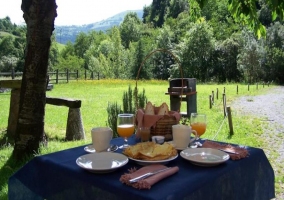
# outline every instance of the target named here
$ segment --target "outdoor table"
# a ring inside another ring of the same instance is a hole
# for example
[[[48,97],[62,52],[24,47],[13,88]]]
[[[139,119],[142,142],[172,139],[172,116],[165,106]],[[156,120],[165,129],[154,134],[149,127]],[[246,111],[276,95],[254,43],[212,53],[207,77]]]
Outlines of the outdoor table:
[[[88,153],[84,151],[85,145],[45,155],[35,157],[9,178],[8,187],[9,200],[24,199],[31,199],[35,200],[40,199],[115,199],[150,199],[154,200],[165,199],[188,199],[192,200],[201,199],[211,199],[218,200],[223,199],[238,200],[242,199],[247,200],[257,199],[258,200],[267,200],[275,197],[274,178],[274,172],[263,150],[258,148],[247,147],[249,153],[249,157],[238,160],[230,160],[217,166],[211,167],[206,167],[196,166],[179,156],[174,160],[169,162],[166,166],[179,166],[179,171],[175,174],[168,177],[153,185],[151,189],[139,190],[121,183],[119,180],[122,175],[128,172],[128,169],[142,167],[132,161],[115,171],[110,173],[100,174],[92,173],[79,167],[75,162],[77,158]],[[119,145],[123,144],[123,138],[115,138],[110,143]],[[129,139],[129,144],[134,144],[137,142],[134,136]],[[115,152],[122,152],[120,149]]]

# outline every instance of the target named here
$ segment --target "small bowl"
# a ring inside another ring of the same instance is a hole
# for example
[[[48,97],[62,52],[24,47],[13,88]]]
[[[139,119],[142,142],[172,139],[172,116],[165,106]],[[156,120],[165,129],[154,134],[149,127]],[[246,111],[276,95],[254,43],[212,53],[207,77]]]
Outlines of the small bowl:
[[[158,144],[163,144],[165,139],[165,137],[163,136],[152,136],[152,142],[154,142]]]

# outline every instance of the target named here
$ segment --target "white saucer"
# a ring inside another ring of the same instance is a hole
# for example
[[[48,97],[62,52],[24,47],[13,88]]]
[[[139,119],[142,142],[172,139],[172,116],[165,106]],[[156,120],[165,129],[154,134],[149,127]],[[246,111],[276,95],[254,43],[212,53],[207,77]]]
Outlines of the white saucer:
[[[89,145],[85,147],[84,148],[85,151],[90,153],[94,153],[97,151],[93,148],[95,147],[91,144],[92,145]],[[118,148],[118,146],[116,145],[110,145],[110,146],[107,150],[107,152],[113,151],[113,152],[117,150]]]
[[[93,173],[108,173],[114,171],[119,168],[127,164],[129,160],[126,156],[120,153],[106,152],[99,152],[101,153],[89,154],[83,155],[76,159],[76,164],[80,167]]]
[[[225,162],[228,160],[229,160],[230,156],[226,153],[222,151],[214,149],[208,148],[189,148],[180,152],[180,156],[186,160],[190,161],[191,163],[195,165],[208,167],[213,166],[215,166]]]

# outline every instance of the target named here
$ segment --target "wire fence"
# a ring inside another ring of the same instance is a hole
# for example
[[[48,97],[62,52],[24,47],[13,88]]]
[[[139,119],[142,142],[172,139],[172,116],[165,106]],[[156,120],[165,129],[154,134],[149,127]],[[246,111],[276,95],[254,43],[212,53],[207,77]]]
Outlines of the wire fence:
[[[224,118],[223,119],[220,123],[220,125],[217,130],[212,139],[213,140],[215,140],[217,136],[218,136],[224,125],[226,120],[228,120],[229,131],[229,135],[227,136],[231,137],[234,133],[233,126],[232,114],[231,111],[231,107],[227,105],[226,89],[225,87],[223,88],[222,99],[218,101],[216,101],[214,100],[216,99],[218,100],[219,98],[219,90],[217,87],[216,92],[216,93],[212,90],[212,92],[209,96],[209,108],[211,109],[214,107],[220,107],[222,103],[222,105]],[[267,84],[268,88],[271,83],[265,83],[263,82],[262,84],[256,84],[256,89],[258,90],[260,86],[261,85],[263,89]],[[236,88],[236,92],[238,95],[239,91],[239,87],[237,84]],[[250,91],[251,87],[252,86],[248,84],[247,86],[247,90]],[[216,94],[216,98],[215,97],[215,93]]]

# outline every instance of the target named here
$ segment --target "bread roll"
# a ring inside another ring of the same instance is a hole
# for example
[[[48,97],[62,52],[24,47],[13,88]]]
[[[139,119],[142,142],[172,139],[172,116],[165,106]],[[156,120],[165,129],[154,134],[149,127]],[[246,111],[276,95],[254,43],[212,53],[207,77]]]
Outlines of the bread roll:
[[[169,110],[168,105],[164,102],[159,108],[157,116],[158,115],[168,115],[169,114]]]
[[[155,115],[154,108],[154,107],[150,101],[148,101],[146,105],[145,112],[145,114],[150,115]]]

